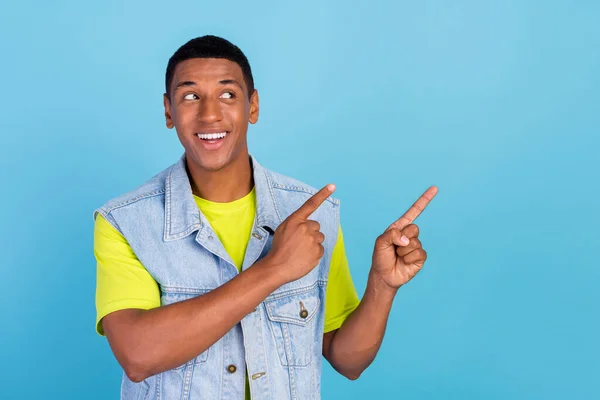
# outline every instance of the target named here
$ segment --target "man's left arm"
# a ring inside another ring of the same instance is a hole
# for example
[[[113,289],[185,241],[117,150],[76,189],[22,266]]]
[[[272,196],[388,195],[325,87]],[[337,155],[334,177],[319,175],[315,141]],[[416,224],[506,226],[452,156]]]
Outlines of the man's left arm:
[[[418,238],[419,228],[413,222],[437,193],[437,187],[430,187],[405,214],[391,225],[375,242],[371,268],[365,293],[358,307],[343,323],[339,329],[324,334],[323,347],[323,354],[335,370],[349,379],[356,380],[373,361],[381,345],[394,298],[399,288],[413,278],[423,266],[427,256]]]

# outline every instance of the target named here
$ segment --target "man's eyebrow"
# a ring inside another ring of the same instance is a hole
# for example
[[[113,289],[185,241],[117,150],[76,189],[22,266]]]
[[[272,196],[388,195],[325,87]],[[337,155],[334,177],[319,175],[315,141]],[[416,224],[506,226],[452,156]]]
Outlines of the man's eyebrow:
[[[243,90],[243,87],[237,80],[233,79],[227,79],[219,81],[219,83],[224,85],[231,84],[237,85],[239,88]]]
[[[182,81],[177,83],[173,91],[177,91],[179,88],[184,87],[196,86],[196,82],[192,81]],[[224,85],[232,84],[238,86],[243,92],[243,87],[237,80],[233,79],[225,79],[219,81],[219,84]]]
[[[175,91],[180,88],[182,87],[195,86],[196,86],[196,83],[192,81],[184,81],[177,83],[177,84],[174,90]]]

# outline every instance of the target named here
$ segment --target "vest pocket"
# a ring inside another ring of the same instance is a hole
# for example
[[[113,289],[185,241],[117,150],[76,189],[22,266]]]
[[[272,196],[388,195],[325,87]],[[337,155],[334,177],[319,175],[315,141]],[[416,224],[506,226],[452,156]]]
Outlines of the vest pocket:
[[[210,346],[208,349],[196,357],[181,366],[174,368],[178,370],[183,369],[191,365],[196,365],[204,363],[207,361],[209,352],[210,350]]]
[[[313,356],[317,330],[316,323],[316,317],[320,307],[320,301],[318,288],[311,288],[306,291],[264,301],[270,329],[275,341],[282,366],[306,366],[311,363]]]

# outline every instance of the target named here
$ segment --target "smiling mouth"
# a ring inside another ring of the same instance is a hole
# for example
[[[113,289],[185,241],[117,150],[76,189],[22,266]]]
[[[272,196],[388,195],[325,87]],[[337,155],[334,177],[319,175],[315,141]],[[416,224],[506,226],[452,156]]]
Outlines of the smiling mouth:
[[[224,131],[223,132],[211,133],[197,133],[196,135],[199,139],[211,142],[221,140],[225,138],[229,133],[230,132]]]

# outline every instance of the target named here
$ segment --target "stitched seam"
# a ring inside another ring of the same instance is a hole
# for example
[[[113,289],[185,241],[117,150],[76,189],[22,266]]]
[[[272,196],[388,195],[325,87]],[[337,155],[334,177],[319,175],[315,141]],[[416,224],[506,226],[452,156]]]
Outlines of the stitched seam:
[[[213,289],[206,289],[188,288],[184,287],[166,286],[161,286],[161,291],[166,294],[201,294],[206,293],[212,290]]]
[[[194,368],[195,368],[193,363],[190,363],[185,370],[184,387],[182,395],[182,400],[188,400],[190,396],[191,389],[192,379]]]
[[[306,287],[295,289],[291,289],[284,292],[281,292],[277,294],[273,294],[267,298],[269,300],[265,300],[265,302],[269,302],[272,300],[276,300],[284,297],[288,297],[290,295],[304,293],[309,292],[313,290],[317,287],[318,283],[319,282],[315,282],[315,283],[308,287]]]
[[[166,179],[165,184],[165,228],[164,239],[171,235],[171,183],[172,169],[171,169]],[[167,192],[168,189],[168,194]]]
[[[294,367],[289,365],[290,388],[291,394],[291,399],[293,400],[297,400],[297,397],[296,384]]]
[[[157,377],[155,385],[155,392],[157,400],[159,400],[161,399],[162,385],[162,379],[163,373],[161,373],[157,375]]]
[[[265,303],[295,294],[304,293],[313,290],[318,286],[327,286],[327,280],[319,280],[310,286],[296,289],[292,289],[276,294],[271,295],[265,299]]]
[[[310,190],[309,189],[304,187],[298,186],[285,185],[277,183],[273,183],[273,187],[282,190],[292,191],[299,192],[308,193],[306,194],[312,195],[316,194],[316,191]],[[339,199],[329,197],[326,200],[331,203],[335,205],[339,205]]]
[[[107,214],[117,209],[137,202],[144,199],[160,195],[164,193],[164,189],[159,189],[154,191],[145,193],[126,200],[114,205],[110,206],[106,211]]]
[[[268,183],[268,185],[269,191],[272,197],[271,200],[272,200],[274,205],[275,211],[281,222],[283,219],[280,213],[278,208],[277,203],[275,200],[275,196],[273,188],[272,183],[266,171],[264,171],[265,177]]]

